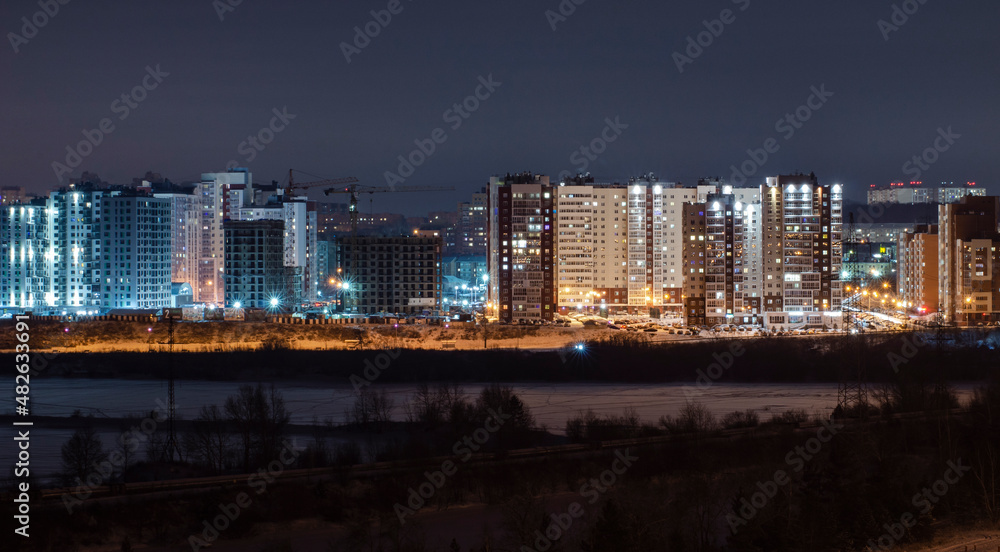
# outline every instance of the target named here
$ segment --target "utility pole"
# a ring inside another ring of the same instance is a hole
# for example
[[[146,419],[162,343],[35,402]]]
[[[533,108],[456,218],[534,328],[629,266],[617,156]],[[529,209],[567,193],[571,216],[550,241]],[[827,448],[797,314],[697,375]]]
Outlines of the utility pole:
[[[180,451],[177,444],[175,426],[175,378],[173,364],[174,326],[174,318],[172,312],[168,317],[168,427],[169,431],[168,440],[166,446],[166,452],[171,462],[174,460],[174,453],[177,452],[177,459],[181,459]]]

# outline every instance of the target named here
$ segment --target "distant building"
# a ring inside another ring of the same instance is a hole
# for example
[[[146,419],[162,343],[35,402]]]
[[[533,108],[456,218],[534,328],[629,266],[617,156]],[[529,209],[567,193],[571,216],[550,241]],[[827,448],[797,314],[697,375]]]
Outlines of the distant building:
[[[12,205],[17,204],[27,203],[29,199],[23,187],[17,186],[4,186],[0,188],[0,206]]]
[[[286,272],[284,262],[285,237],[284,222],[280,220],[230,221],[223,224],[224,233],[226,273],[224,279],[225,285],[226,307],[241,308],[288,308]]]
[[[877,186],[873,184],[867,192],[867,205],[886,204],[946,204],[958,202],[963,196],[986,196],[985,188],[977,186],[975,182],[968,182],[964,185],[957,185],[952,182],[943,182],[938,186],[925,186],[923,182],[893,182],[886,186]]]
[[[487,258],[483,256],[466,256],[464,257],[445,257],[442,261],[443,293],[443,297],[470,298],[477,302],[484,293],[488,283]],[[477,289],[483,291],[478,296],[474,293]],[[462,286],[467,286],[463,291]],[[454,282],[450,286],[448,282]]]
[[[845,224],[844,231],[844,239],[845,243],[895,243],[901,233],[914,231],[915,224],[911,223],[855,223],[853,229],[853,235],[847,232],[847,224]]]
[[[898,267],[897,272],[898,290],[901,300],[913,305],[917,309],[926,309],[920,312],[937,312],[939,308],[938,281],[938,225],[917,225],[912,232],[902,232],[898,237]]]
[[[523,173],[502,177],[492,177],[489,186],[489,276],[491,312],[495,312],[501,321],[509,323],[553,320],[556,308],[555,275],[555,188],[550,184],[547,176]]]
[[[193,290],[190,284],[185,282],[175,282],[171,284],[171,293],[170,308],[180,308],[191,305],[193,302]]]
[[[480,192],[473,193],[470,201],[458,203],[457,220],[454,224],[454,247],[453,252],[455,256],[485,256],[487,252],[487,226],[488,222],[487,211],[488,195],[485,188]]]
[[[101,307],[105,309],[154,309],[171,307],[171,204],[169,199],[124,194],[104,196],[101,206],[101,220],[94,228],[101,237],[102,251],[95,264],[95,269],[100,271]]]
[[[343,293],[347,298],[346,310],[363,314],[389,313],[393,314],[416,315],[435,312],[441,308],[441,241],[437,238],[407,237],[380,237],[366,236],[355,239],[350,237],[338,239],[342,263],[342,272],[347,288]]]

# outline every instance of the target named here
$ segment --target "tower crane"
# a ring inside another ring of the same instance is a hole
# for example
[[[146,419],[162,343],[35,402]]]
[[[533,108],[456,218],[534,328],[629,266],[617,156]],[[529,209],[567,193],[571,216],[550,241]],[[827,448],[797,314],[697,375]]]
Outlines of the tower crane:
[[[363,186],[356,184],[360,181],[353,177],[319,180],[311,182],[294,182],[294,170],[292,168],[289,172],[289,182],[287,188],[290,192],[296,189],[304,190],[315,187],[328,186],[324,191],[324,195],[339,194],[349,194],[349,208],[351,231],[352,260],[349,271],[356,271],[358,264],[358,249],[357,245],[358,229],[358,195],[365,193],[369,194],[401,192],[431,192],[454,191],[454,187],[447,186]],[[353,307],[357,307],[354,298],[358,290],[356,285],[350,285],[347,289]],[[343,274],[345,278],[353,274]]]
[[[358,196],[362,193],[372,194],[379,193],[410,192],[431,192],[454,191],[454,187],[432,186],[362,186],[352,183],[343,187],[332,187],[324,190],[324,195],[339,194],[349,194],[349,210],[351,229],[351,243],[352,255],[350,271],[358,271],[358,248],[357,244],[358,230]],[[348,288],[349,296],[353,307],[356,308],[357,304],[354,299],[358,291],[356,283]]]
[[[348,177],[315,181],[314,182],[296,183],[294,180],[294,175],[295,169],[289,169],[289,172],[287,189],[290,195],[293,190],[298,189],[307,189],[320,186],[336,186],[356,183],[360,181],[354,177]]]

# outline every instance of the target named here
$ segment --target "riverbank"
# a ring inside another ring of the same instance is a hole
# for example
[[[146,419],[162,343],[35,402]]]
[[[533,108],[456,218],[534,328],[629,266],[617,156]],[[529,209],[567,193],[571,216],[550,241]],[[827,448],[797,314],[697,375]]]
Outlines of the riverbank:
[[[1000,351],[992,334],[959,333],[955,334],[885,334],[858,336],[768,337],[745,339],[705,339],[684,342],[656,343],[605,330],[571,347],[536,351],[508,348],[450,350],[378,348],[373,346],[360,350],[298,350],[277,345],[260,350],[232,350],[169,355],[164,352],[69,352],[32,354],[33,378],[58,377],[152,379],[164,380],[171,371],[180,379],[219,381],[269,381],[381,383],[514,381],[558,383],[562,382],[689,383],[703,387],[719,382],[765,383],[805,383],[856,380],[860,369],[870,382],[921,381],[980,381],[988,378],[1000,359]]]

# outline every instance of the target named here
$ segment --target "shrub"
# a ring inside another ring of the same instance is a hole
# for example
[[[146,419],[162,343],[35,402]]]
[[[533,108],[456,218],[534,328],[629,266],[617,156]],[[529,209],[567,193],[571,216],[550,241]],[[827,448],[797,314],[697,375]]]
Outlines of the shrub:
[[[723,428],[728,429],[748,428],[757,427],[759,424],[759,417],[757,413],[750,409],[741,412],[739,411],[732,412],[723,417],[722,422]]]

